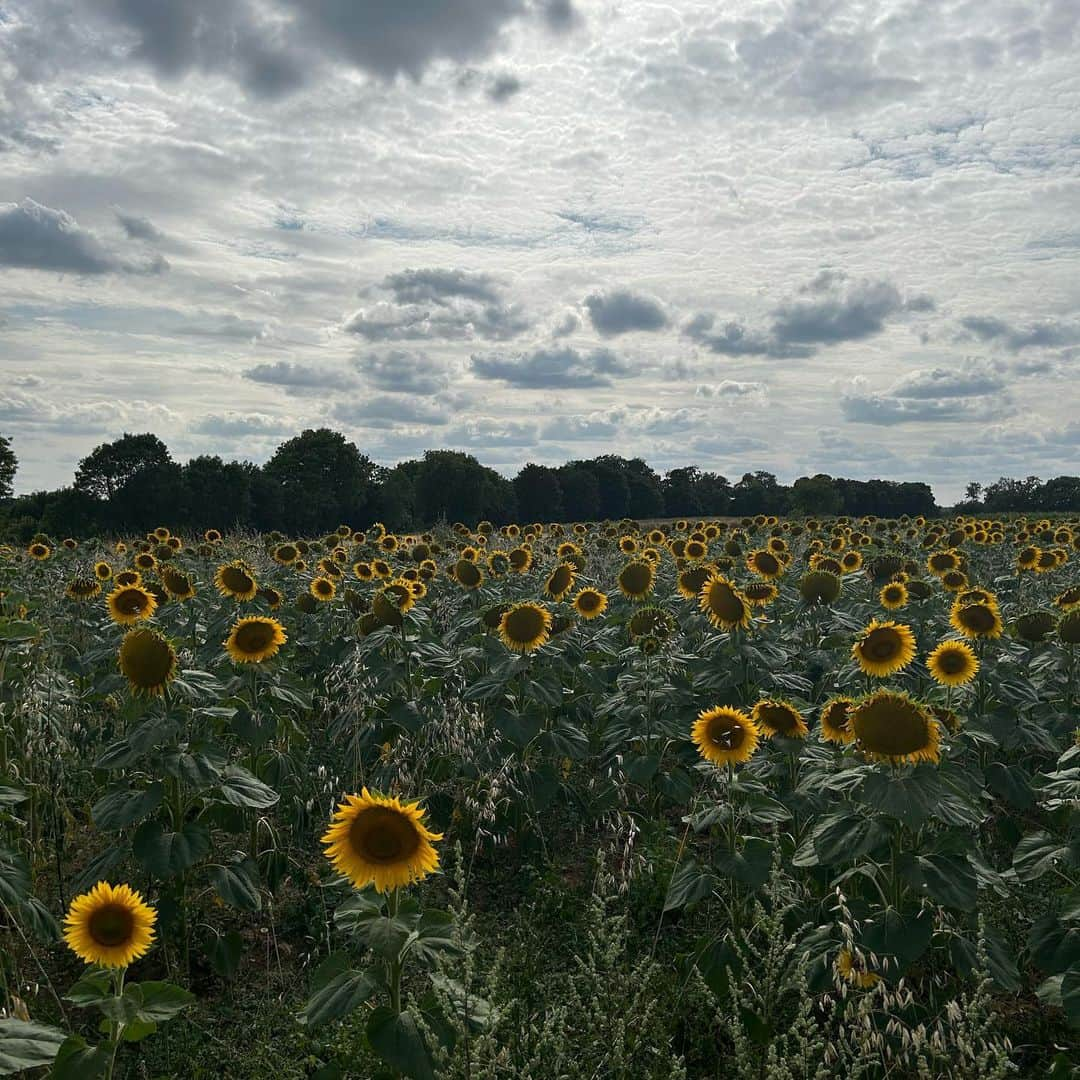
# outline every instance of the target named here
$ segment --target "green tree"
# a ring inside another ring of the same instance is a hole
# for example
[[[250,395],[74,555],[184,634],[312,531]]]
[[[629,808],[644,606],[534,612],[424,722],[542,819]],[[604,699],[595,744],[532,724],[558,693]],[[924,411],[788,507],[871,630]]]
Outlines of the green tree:
[[[253,524],[253,502],[250,470],[240,463],[223,461],[220,456],[203,455],[191,459],[182,468],[181,481],[185,497],[185,520],[189,526],[202,530],[212,527],[224,530]]]
[[[170,463],[171,457],[165,444],[156,436],[150,433],[135,435],[124,433],[120,439],[99,445],[79,463],[75,476],[75,488],[100,500],[111,499],[139,472]]]
[[[442,519],[454,521],[460,520],[472,524],[485,517],[499,524],[511,521],[516,515],[516,498],[512,483],[493,470],[480,464],[476,457],[456,451],[427,451],[414,472],[415,512],[420,524],[431,524]]]
[[[562,520],[564,515],[562,487],[557,469],[529,463],[520,470],[513,480],[517,501],[518,511],[523,521],[553,522]]]
[[[841,495],[834,485],[832,478],[825,474],[817,474],[812,477],[799,477],[791,488],[791,503],[793,511],[802,515],[833,516],[839,513],[842,505]]]
[[[0,435],[0,498],[4,499],[11,498],[13,494],[13,484],[18,465],[17,457],[11,447],[10,439]]]

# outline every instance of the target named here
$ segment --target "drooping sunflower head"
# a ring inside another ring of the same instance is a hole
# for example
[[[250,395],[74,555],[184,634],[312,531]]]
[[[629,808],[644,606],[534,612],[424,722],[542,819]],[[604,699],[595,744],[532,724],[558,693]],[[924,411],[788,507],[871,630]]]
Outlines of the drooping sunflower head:
[[[1080,584],[1066,589],[1055,597],[1054,604],[1063,611],[1070,611],[1080,607]]]
[[[715,628],[728,631],[738,628],[747,628],[750,624],[750,606],[742,594],[731,581],[721,575],[716,574],[710,577],[702,588],[699,599],[699,606]]]
[[[94,566],[94,575],[97,580],[102,582],[107,581],[112,577],[112,568],[106,561],[97,561]]]
[[[506,602],[493,605],[485,610],[481,616],[481,621],[488,630],[495,632],[499,631],[500,626],[503,615],[509,610],[512,605]]]
[[[120,625],[132,625],[142,620],[151,618],[158,605],[155,596],[149,591],[137,585],[119,586],[108,595],[106,602],[111,620]]]
[[[500,638],[507,647],[514,651],[522,653],[531,653],[544,645],[550,634],[552,619],[551,613],[542,605],[531,602],[524,602],[512,606],[502,614],[499,628]]]
[[[997,607],[998,603],[996,596],[987,589],[975,587],[976,588],[966,588],[957,594],[954,603],[959,605],[978,604],[984,604]]]
[[[284,594],[279,590],[273,587],[267,586],[260,586],[257,594],[258,598],[266,604],[271,611],[276,610],[280,608],[284,601]]]
[[[133,565],[139,570],[143,572],[153,570],[157,563],[155,556],[149,552],[139,552],[133,559]]]
[[[318,601],[323,602],[327,602],[333,599],[336,594],[337,588],[336,582],[330,576],[320,575],[312,580],[309,586],[309,590],[312,596]]]
[[[707,565],[698,565],[682,570],[679,574],[677,580],[677,588],[679,595],[688,600],[696,599],[713,572],[712,568]]]
[[[962,570],[948,570],[940,576],[941,582],[946,591],[957,593],[968,587],[968,576]]]
[[[801,597],[809,605],[825,605],[833,603],[839,597],[843,582],[838,574],[822,569],[816,569],[808,572],[800,579],[798,587]]]
[[[531,549],[525,546],[519,546],[511,550],[508,555],[509,562],[513,570],[519,573],[526,573],[532,565],[532,553]]]
[[[950,622],[954,629],[964,636],[973,639],[988,638],[993,639],[1001,636],[1003,625],[1002,619],[996,604],[978,603],[965,604],[956,603],[951,607]]]
[[[957,686],[966,684],[974,678],[979,668],[979,662],[970,646],[961,641],[943,641],[927,656],[927,667],[933,679],[940,684],[946,686]]]
[[[272,554],[274,561],[281,565],[287,566],[293,564],[301,556],[295,544],[289,543],[282,543],[275,547]]]
[[[205,530],[203,537],[207,543],[213,544],[221,541],[222,535],[219,530],[212,528]]]
[[[745,711],[727,706],[719,706],[701,711],[691,729],[691,737],[701,756],[706,760],[717,765],[744,763],[750,759],[758,745],[760,735],[757,725]]]
[[[938,762],[940,735],[938,723],[926,708],[904,694],[882,689],[859,701],[853,710],[851,724],[859,748],[873,759],[895,763]]]
[[[164,566],[161,570],[159,575],[162,583],[169,596],[173,599],[182,601],[195,597],[195,590],[189,575],[173,566]]]
[[[217,570],[214,579],[215,586],[221,595],[231,597],[239,601],[248,601],[255,597],[257,593],[258,586],[254,575],[246,565],[238,560],[231,563],[221,565]]]
[[[666,640],[674,630],[674,621],[668,612],[657,606],[649,605],[637,609],[629,620],[628,627],[631,638],[637,638],[647,635],[652,636],[661,641]]]
[[[442,835],[429,831],[424,824],[424,812],[416,802],[404,803],[398,799],[370,793],[365,787],[360,795],[348,795],[338,807],[322,840],[326,848],[325,854],[339,873],[348,878],[355,888],[361,889],[372,883],[380,894],[408,886],[438,869],[439,859],[432,842],[442,840]]]
[[[85,602],[98,596],[101,592],[101,584],[95,577],[77,577],[68,584],[65,591],[66,598],[79,602]]]
[[[588,587],[580,590],[575,597],[573,603],[574,610],[582,619],[591,620],[601,615],[608,605],[608,598],[606,594],[595,588]]]
[[[452,575],[458,583],[468,590],[474,590],[479,588],[484,580],[483,573],[475,560],[460,558],[452,569]]]
[[[908,589],[904,584],[897,582],[891,582],[882,587],[879,593],[879,601],[886,610],[897,610],[905,606],[908,602]]]
[[[544,591],[547,596],[556,601],[561,601],[573,587],[575,578],[575,568],[567,563],[562,563],[552,571],[545,584]]]
[[[273,657],[287,640],[287,636],[281,623],[275,619],[264,616],[250,616],[238,620],[234,624],[224,644],[225,649],[235,663],[261,663]]]
[[[655,570],[653,564],[647,561],[634,561],[627,564],[618,575],[618,584],[621,591],[625,596],[633,600],[642,600],[652,591],[655,579]]]
[[[1071,645],[1080,644],[1080,610],[1072,610],[1065,613],[1058,622],[1057,631],[1059,641]]]
[[[754,705],[751,715],[758,728],[772,737],[780,736],[790,738],[805,738],[808,733],[808,728],[798,709],[788,702],[778,699],[763,699]]]
[[[841,745],[853,742],[855,737],[851,727],[851,716],[855,703],[851,697],[837,696],[831,699],[823,706],[820,714],[821,734],[825,740]]]
[[[911,662],[915,654],[915,639],[910,627],[904,624],[888,621],[882,622],[875,619],[870,622],[852,647],[852,653],[863,673],[878,677],[886,677],[900,671]]]
[[[75,898],[68,909],[64,925],[64,939],[69,948],[86,963],[109,968],[126,968],[149,951],[155,936],[156,911],[145,903],[142,896],[125,884],[113,886],[103,881],[97,883],[90,891]]]
[[[138,695],[155,696],[162,694],[170,681],[175,677],[177,666],[177,655],[172,645],[159,631],[146,627],[138,627],[126,633],[119,649],[118,658],[119,666],[133,693]]]
[[[1041,642],[1046,639],[1053,630],[1057,621],[1054,612],[1047,610],[1037,610],[1024,613],[1018,616],[1015,623],[1016,634],[1023,640],[1033,643]]]
[[[774,583],[767,581],[749,582],[742,591],[745,598],[754,607],[765,607],[777,599],[780,591]]]
[[[409,582],[396,579],[389,582],[372,597],[372,610],[384,626],[403,626],[403,616],[410,611],[415,603],[416,597]]]

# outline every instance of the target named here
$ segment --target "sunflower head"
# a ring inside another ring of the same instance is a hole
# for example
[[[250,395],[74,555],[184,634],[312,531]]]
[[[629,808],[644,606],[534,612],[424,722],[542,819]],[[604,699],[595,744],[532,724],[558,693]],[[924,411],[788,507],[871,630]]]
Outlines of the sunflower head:
[[[629,562],[618,575],[618,584],[621,592],[627,597],[633,600],[642,600],[652,591],[655,579],[655,569],[652,563],[643,560]]]
[[[109,580],[112,576],[112,568],[106,561],[97,561],[94,566],[94,575],[96,579],[103,582]]]
[[[803,575],[799,582],[798,589],[803,600],[809,605],[825,605],[833,603],[839,597],[842,585],[840,575],[823,569],[814,569]]]
[[[358,889],[372,884],[380,894],[404,887],[427,876],[439,867],[438,855],[432,842],[442,840],[442,835],[431,832],[423,825],[424,812],[417,803],[404,803],[398,799],[370,793],[365,787],[360,795],[348,795],[338,807],[322,840],[326,848],[326,855],[336,869]]]
[[[95,577],[79,577],[72,580],[68,585],[65,591],[66,598],[79,602],[83,602],[97,597],[101,592],[101,584]]]
[[[700,754],[705,760],[718,765],[744,763],[750,759],[757,747],[760,735],[757,725],[745,711],[727,706],[718,706],[701,712],[692,727],[691,737]]]
[[[654,637],[661,641],[666,640],[674,630],[674,621],[668,612],[656,606],[650,605],[639,608],[629,619],[628,628],[632,638],[638,638],[646,635]]]
[[[745,598],[750,604],[756,607],[764,607],[773,602],[779,594],[778,586],[768,581],[757,581],[748,583],[742,591]]]
[[[118,625],[132,625],[142,620],[151,618],[158,605],[156,597],[149,591],[138,585],[119,586],[109,594],[106,601],[110,617]]]
[[[608,605],[608,598],[606,594],[597,589],[589,587],[581,589],[574,598],[573,605],[575,611],[582,619],[591,620],[601,615]]]
[[[855,737],[851,727],[851,714],[855,704],[854,700],[849,697],[837,696],[829,700],[822,708],[820,716],[822,739],[838,744],[845,744],[854,741]]]
[[[1075,609],[1065,613],[1058,623],[1057,631],[1059,641],[1071,645],[1080,644],[1080,611]]]
[[[728,631],[738,628],[747,628],[750,624],[750,606],[742,594],[731,581],[719,574],[714,574],[706,582],[701,591],[699,598],[699,606],[715,628]]]
[[[777,699],[764,699],[754,705],[751,715],[758,728],[772,737],[780,736],[790,738],[805,738],[809,731],[798,709],[788,702]]]
[[[36,561],[45,561],[51,556],[52,552],[51,548],[43,542],[38,541],[30,544],[27,549],[27,554]]]
[[[845,947],[840,951],[835,962],[835,969],[838,976],[843,980],[853,986],[863,989],[871,988],[881,982],[881,976],[867,968],[864,960],[861,955]]]
[[[896,610],[906,606],[908,599],[908,590],[904,583],[892,582],[883,586],[879,593],[879,599],[882,606],[888,610]]]
[[[312,597],[316,600],[322,602],[327,602],[333,599],[336,594],[337,588],[336,582],[330,576],[320,575],[312,580],[309,586],[309,590]]]
[[[957,686],[966,684],[974,678],[979,668],[979,662],[970,646],[961,641],[942,641],[927,657],[927,667],[933,679],[940,684],[946,686]]]
[[[177,666],[177,655],[171,643],[158,631],[145,627],[137,627],[126,633],[119,649],[118,660],[120,670],[127,680],[133,693],[139,695],[154,696],[162,694],[170,681],[175,677]]]
[[[699,596],[703,587],[713,572],[712,568],[707,565],[698,565],[682,570],[679,574],[677,580],[677,588],[679,595],[688,600],[693,600]]]
[[[766,580],[771,580],[780,576],[784,570],[784,564],[778,554],[767,549],[759,549],[752,552],[747,556],[746,563],[748,569]]]
[[[966,604],[958,602],[951,607],[950,623],[957,632],[970,639],[996,638],[1001,636],[1003,625],[1000,613],[995,603],[982,603],[978,602]]]
[[[542,605],[531,602],[524,602],[512,606],[503,613],[499,627],[500,638],[507,647],[514,651],[522,653],[530,653],[542,647],[549,638],[552,622],[551,613]]]
[[[915,638],[909,626],[893,622],[880,622],[874,619],[864,630],[852,647],[853,655],[863,673],[878,677],[885,677],[900,671],[910,663],[915,654]]]
[[[940,737],[938,722],[927,709],[904,694],[883,689],[859,701],[853,710],[851,724],[859,748],[873,759],[895,763],[938,762]]]
[[[451,572],[456,581],[466,589],[471,590],[479,589],[483,582],[483,573],[474,559],[460,558],[454,566]]]
[[[69,948],[86,963],[109,968],[125,968],[144,955],[150,948],[155,936],[156,911],[145,903],[142,896],[125,884],[114,886],[102,881],[87,893],[74,898],[68,910],[64,925],[64,939]]]
[[[245,564],[238,560],[231,563],[220,566],[216,572],[214,580],[215,586],[221,594],[242,601],[251,600],[257,593],[257,583],[253,574]]]
[[[195,590],[189,575],[173,566],[164,566],[160,572],[160,579],[168,595],[173,599],[182,601],[194,597]]]
[[[237,663],[260,663],[274,656],[287,640],[287,636],[281,623],[275,619],[263,616],[250,616],[239,620],[233,625],[227,638],[223,644],[230,657]]]
[[[555,568],[549,576],[545,584],[544,591],[547,596],[556,602],[561,600],[573,587],[576,574],[574,566],[564,562]]]

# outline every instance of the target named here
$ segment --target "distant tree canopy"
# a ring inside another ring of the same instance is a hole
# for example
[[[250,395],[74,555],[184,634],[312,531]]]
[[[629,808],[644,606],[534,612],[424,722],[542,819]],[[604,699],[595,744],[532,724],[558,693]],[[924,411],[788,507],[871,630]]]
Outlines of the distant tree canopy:
[[[765,514],[914,516],[937,513],[932,491],[926,483],[834,478],[825,474],[800,477],[787,487],[768,471],[747,472],[736,481],[692,465],[672,469],[662,476],[640,459],[607,454],[554,467],[528,463],[510,480],[466,453],[436,449],[387,469],[376,465],[340,432],[312,428],[283,443],[264,466],[204,454],[179,465],[161,440],[151,434],[128,434],[97,447],[78,464],[72,487],[14,497],[11,493],[17,462],[8,440],[0,435],[0,532],[22,540],[39,531],[62,536],[146,530],[160,524],[195,530],[249,528],[264,531],[276,529],[290,535],[316,535],[346,524],[360,527],[379,519],[391,530],[412,530],[444,520],[507,522],[721,517]],[[990,485],[969,484],[959,510],[976,513],[1080,511],[1080,478],[1064,476],[1046,480],[1001,478]]]

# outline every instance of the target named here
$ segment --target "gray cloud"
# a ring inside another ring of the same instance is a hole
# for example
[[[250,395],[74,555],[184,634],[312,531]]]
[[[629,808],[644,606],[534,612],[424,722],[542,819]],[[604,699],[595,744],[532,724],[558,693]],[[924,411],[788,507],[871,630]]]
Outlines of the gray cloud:
[[[340,401],[334,405],[332,412],[333,418],[352,426],[377,428],[390,427],[400,424],[408,424],[442,426],[447,424],[450,418],[448,412],[435,401],[429,404],[411,397],[387,394]]]
[[[771,335],[751,330],[738,321],[729,321],[718,330],[713,330],[716,323],[715,316],[709,313],[699,313],[683,326],[683,334],[717,354],[731,356],[747,356],[760,355],[775,358],[801,358],[813,355],[815,349],[809,346],[792,344],[780,341]]]
[[[129,239],[140,240],[151,242],[159,242],[165,239],[164,234],[145,217],[125,213],[118,208],[114,207],[113,212]]]
[[[1005,390],[1007,383],[1001,371],[989,364],[967,362],[949,368],[941,367],[914,370],[897,380],[888,391],[891,396],[910,399],[927,400],[980,396]]]
[[[699,384],[695,389],[695,396],[723,404],[762,404],[768,400],[768,391],[765,383],[750,381],[723,380],[715,384]]]
[[[511,357],[496,355],[483,356],[475,355],[470,359],[473,373],[480,378],[500,380],[512,386],[529,389],[564,388],[580,388],[612,385],[612,379],[626,377],[632,374],[629,365],[610,350],[601,348],[584,353],[570,347],[541,349]]]
[[[489,99],[498,104],[502,104],[521,92],[524,86],[520,78],[511,73],[502,73],[494,78],[486,89],[486,93]]]
[[[356,378],[349,372],[318,365],[282,360],[281,361],[261,363],[245,371],[244,378],[267,385],[279,386],[295,394],[316,394],[329,390],[342,390],[356,386]]]
[[[281,435],[297,431],[297,422],[287,418],[280,418],[260,413],[244,413],[228,412],[223,414],[208,414],[190,427],[192,433],[230,439],[245,436],[270,435]]]
[[[402,305],[433,303],[444,306],[456,299],[470,300],[483,304],[499,304],[502,298],[495,279],[484,273],[476,273],[460,269],[428,268],[424,269],[409,269],[388,275],[380,287],[392,293],[395,301]]]
[[[96,275],[116,272],[131,273],[160,273],[169,266],[160,255],[144,259],[131,259],[111,250],[92,233],[84,229],[65,211],[44,206],[26,197],[19,203],[0,203],[0,264],[12,267],[84,275]]]
[[[605,294],[595,293],[587,296],[584,302],[593,326],[602,336],[609,337],[633,331],[656,331],[668,326],[668,318],[662,306],[654,299],[622,288]]]
[[[1007,393],[988,394],[982,392],[965,396],[929,396],[930,387],[937,378],[933,372],[917,372],[905,388],[915,390],[914,395],[904,396],[904,382],[884,393],[872,393],[865,378],[857,377],[840,395],[840,405],[843,416],[851,422],[886,426],[915,422],[932,422],[999,419],[1011,415],[1015,409]],[[958,390],[960,384],[954,383],[951,389]],[[941,378],[948,391],[950,386]]]
[[[862,339],[881,332],[887,318],[901,309],[903,304],[900,293],[893,284],[882,280],[850,281],[845,275],[824,271],[800,291],[800,297],[781,304],[774,310],[772,332],[777,340],[788,343],[819,344]]]
[[[398,350],[392,350],[384,353],[371,352],[355,358],[354,365],[370,384],[381,390],[391,392],[430,395],[446,389],[450,378],[445,364],[423,354]]]
[[[980,341],[998,344],[1010,351],[1016,352],[1028,348],[1056,348],[1080,343],[1080,324],[1051,320],[1032,323],[1023,327],[1014,325],[994,316],[970,316],[960,319],[963,328]]]

